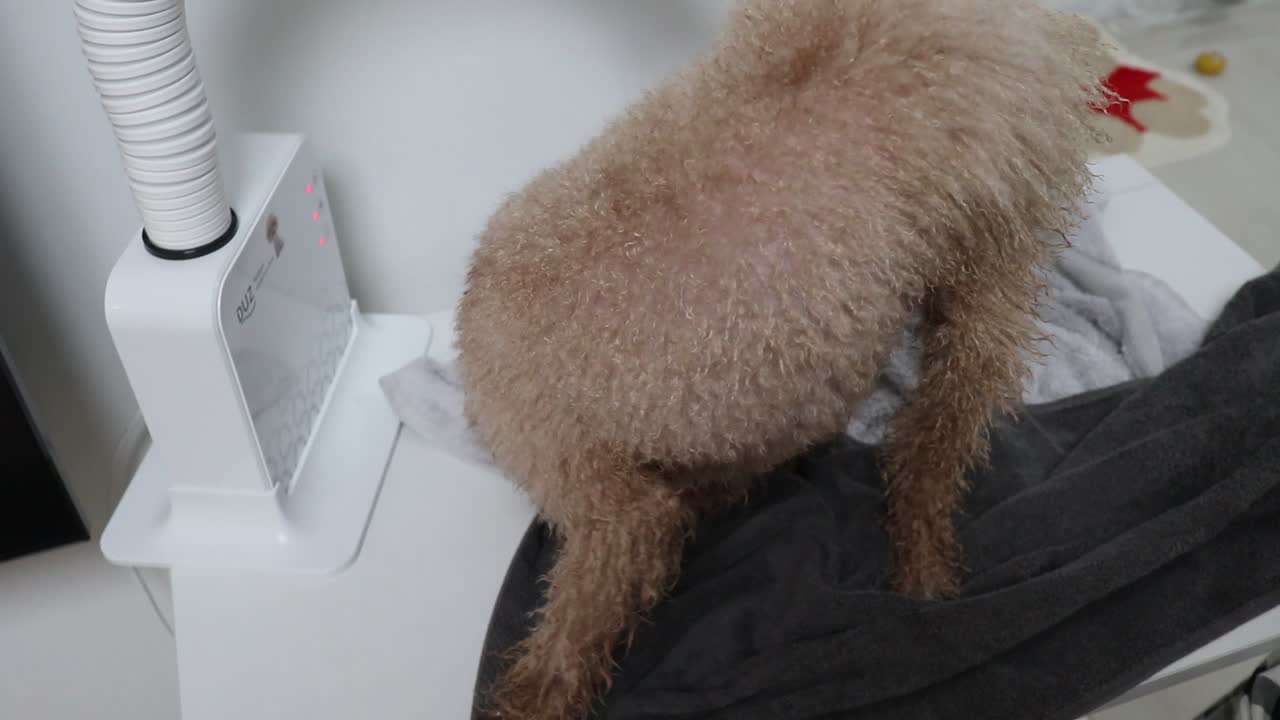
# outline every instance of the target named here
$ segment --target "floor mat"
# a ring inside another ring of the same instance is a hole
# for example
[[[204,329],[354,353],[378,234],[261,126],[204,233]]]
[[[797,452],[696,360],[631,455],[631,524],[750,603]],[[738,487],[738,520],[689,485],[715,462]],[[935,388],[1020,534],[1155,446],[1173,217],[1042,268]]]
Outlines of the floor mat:
[[[1227,99],[1207,82],[1192,75],[1149,62],[1128,51],[1102,28],[1112,47],[1113,65],[1106,78],[1107,85],[1118,97],[1107,106],[1096,108],[1095,123],[1107,138],[1092,149],[1095,156],[1128,153],[1149,169],[1201,155],[1224,145],[1230,138]]]

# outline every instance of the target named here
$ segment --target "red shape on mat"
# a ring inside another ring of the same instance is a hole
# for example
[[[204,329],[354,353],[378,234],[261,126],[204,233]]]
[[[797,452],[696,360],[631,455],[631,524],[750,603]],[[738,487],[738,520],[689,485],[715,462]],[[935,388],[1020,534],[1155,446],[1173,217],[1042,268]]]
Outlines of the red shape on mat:
[[[1094,111],[1115,117],[1141,133],[1146,133],[1147,127],[1135,118],[1132,111],[1133,103],[1150,100],[1167,100],[1166,96],[1150,87],[1150,82],[1161,76],[1157,72],[1125,65],[1118,65],[1104,81],[1105,87],[1115,96],[1106,107],[1093,106]]]

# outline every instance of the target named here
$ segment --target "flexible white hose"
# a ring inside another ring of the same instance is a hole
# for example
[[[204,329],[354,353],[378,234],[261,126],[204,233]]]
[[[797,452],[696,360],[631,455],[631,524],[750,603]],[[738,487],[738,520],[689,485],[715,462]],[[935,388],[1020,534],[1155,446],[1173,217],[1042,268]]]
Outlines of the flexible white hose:
[[[164,250],[181,252],[203,247],[223,236],[233,218],[217,166],[216,134],[187,30],[183,0],[76,0],[75,10],[84,54],[121,152],[125,169],[150,242]]]

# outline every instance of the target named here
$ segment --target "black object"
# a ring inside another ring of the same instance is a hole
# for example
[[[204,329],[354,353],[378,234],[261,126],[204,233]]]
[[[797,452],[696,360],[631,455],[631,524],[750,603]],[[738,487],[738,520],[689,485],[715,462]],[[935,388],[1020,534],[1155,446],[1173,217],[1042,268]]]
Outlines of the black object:
[[[238,230],[238,216],[232,208],[230,223],[226,230],[218,238],[198,247],[181,250],[175,250],[163,248],[155,244],[150,238],[145,228],[142,232],[142,239],[145,247],[149,253],[162,259],[173,260],[183,260],[199,258],[217,251],[229,243],[235,236]]]
[[[0,463],[0,562],[66,544],[88,540],[89,535],[60,477],[32,420],[6,360],[0,359],[0,448],[4,458]]]
[[[960,523],[970,571],[961,598],[939,603],[916,602],[885,590],[890,553],[881,527],[882,495],[873,448],[842,438],[797,460],[766,478],[750,507],[703,524],[676,589],[640,630],[597,717],[610,720],[765,719],[859,719],[1073,720],[1114,698],[1169,663],[1280,602],[1280,274],[1278,269],[1240,289],[1194,355],[1159,376],[1031,408],[1016,422],[998,423],[990,468],[978,473]],[[538,579],[550,568],[555,547],[544,526],[534,522],[514,557],[493,614],[477,681],[478,696],[490,686],[501,666],[500,654],[527,633],[528,614],[542,599]]]

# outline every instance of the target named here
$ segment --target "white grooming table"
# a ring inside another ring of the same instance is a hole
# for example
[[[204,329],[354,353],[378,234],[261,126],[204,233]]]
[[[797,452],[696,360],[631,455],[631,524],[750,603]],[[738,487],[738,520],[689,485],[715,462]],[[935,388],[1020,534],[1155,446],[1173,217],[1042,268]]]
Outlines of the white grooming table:
[[[534,513],[525,499],[497,474],[472,467],[433,449],[402,429],[359,560],[347,571],[334,577],[311,578],[185,569],[172,571],[183,720],[345,720],[352,718],[460,720],[469,716],[473,683],[493,603],[513,552]],[[1111,199],[1103,221],[1123,263],[1166,279],[1206,316],[1214,316],[1233,292],[1262,268],[1136,164],[1121,158],[1100,165]],[[1127,700],[1280,646],[1280,610],[1275,610],[1220,638],[1155,675],[1125,696]],[[447,312],[429,317],[436,332],[431,354],[446,358],[452,325]]]

